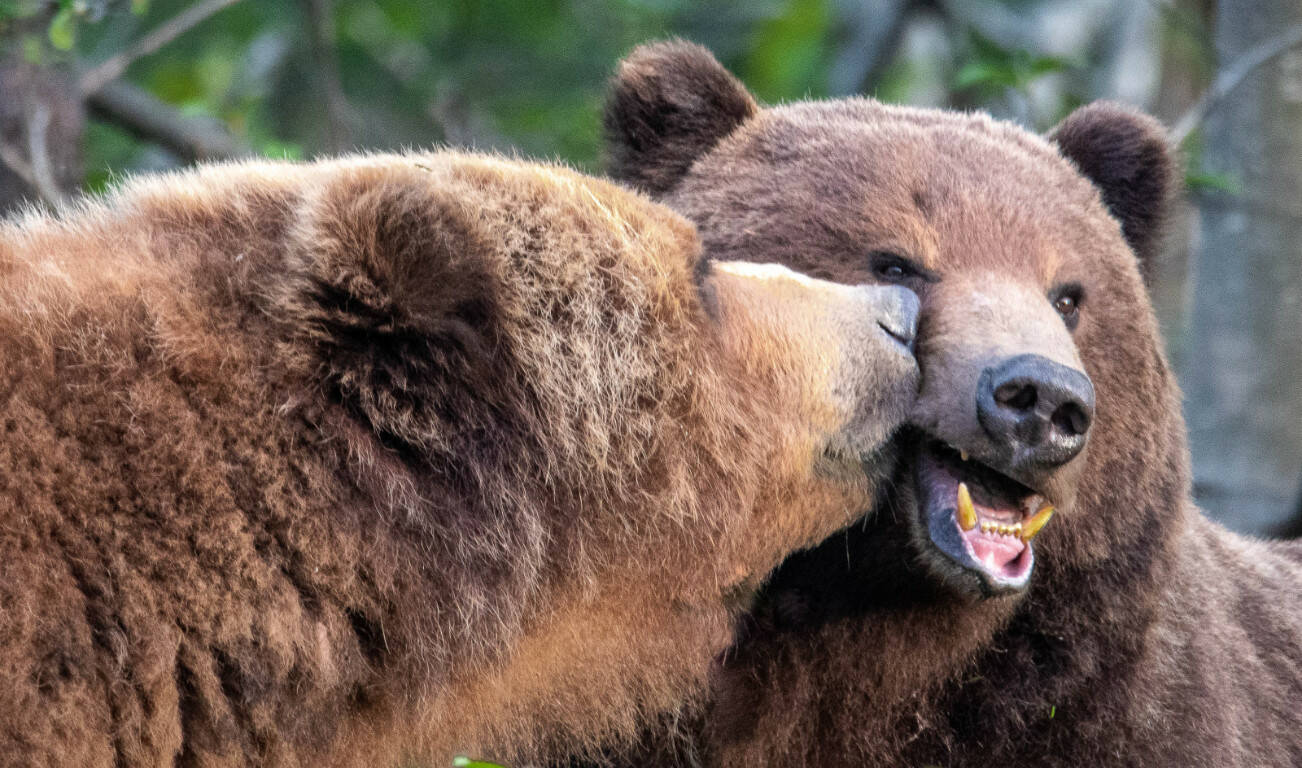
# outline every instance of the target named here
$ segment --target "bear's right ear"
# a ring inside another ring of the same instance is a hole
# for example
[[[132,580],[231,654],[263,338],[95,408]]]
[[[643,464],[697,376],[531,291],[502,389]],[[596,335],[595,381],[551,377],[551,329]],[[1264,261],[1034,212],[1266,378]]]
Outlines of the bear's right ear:
[[[1146,278],[1160,246],[1162,232],[1177,179],[1177,165],[1164,129],[1156,119],[1121,104],[1098,101],[1074,110],[1047,136],[1099,190],[1104,203],[1121,225],[1123,234],[1139,261]]]
[[[658,197],[672,188],[698,158],[759,111],[758,104],[744,86],[703,47],[679,39],[642,45],[621,62],[610,88],[603,119],[608,153],[607,170],[614,178]]]

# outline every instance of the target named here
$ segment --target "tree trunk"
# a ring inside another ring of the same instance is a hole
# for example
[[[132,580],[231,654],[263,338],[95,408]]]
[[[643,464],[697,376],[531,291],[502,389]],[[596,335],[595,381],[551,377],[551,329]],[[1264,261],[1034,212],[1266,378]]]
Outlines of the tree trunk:
[[[1190,324],[1191,342],[1182,370],[1198,500],[1208,512],[1237,530],[1262,533],[1276,529],[1293,514],[1302,462],[1302,210],[1302,51],[1294,51],[1260,66],[1210,111],[1204,125],[1203,170],[1232,179],[1238,188],[1234,193],[1203,193],[1198,200],[1201,216],[1201,242],[1192,264],[1194,287]],[[1223,0],[1218,4],[1214,40],[1222,67],[1294,25],[1302,24],[1302,4],[1295,0]]]

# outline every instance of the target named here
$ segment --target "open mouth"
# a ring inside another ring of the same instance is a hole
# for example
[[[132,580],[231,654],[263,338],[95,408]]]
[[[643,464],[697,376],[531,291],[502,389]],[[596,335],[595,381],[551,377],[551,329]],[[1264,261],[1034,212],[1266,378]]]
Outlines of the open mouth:
[[[979,577],[983,591],[989,594],[1003,594],[1025,589],[1034,565],[1032,541],[1055,512],[1052,503],[1038,492],[967,456],[949,445],[933,439],[920,445],[915,466],[915,484],[922,521],[932,542],[940,552],[959,566]]]

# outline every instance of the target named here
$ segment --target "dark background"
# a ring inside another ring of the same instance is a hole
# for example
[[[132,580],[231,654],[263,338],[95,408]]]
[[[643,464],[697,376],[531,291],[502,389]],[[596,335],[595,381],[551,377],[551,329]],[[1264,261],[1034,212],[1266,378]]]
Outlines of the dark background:
[[[988,111],[1044,131],[1076,105],[1098,98],[1117,99],[1149,110],[1169,125],[1185,156],[1187,195],[1152,283],[1153,295],[1186,397],[1199,503],[1233,528],[1250,532],[1302,534],[1298,495],[1302,469],[1302,31],[1300,0],[974,0],[639,0],[548,2],[537,0],[0,0],[0,212],[25,203],[56,204],[81,191],[100,192],[117,175],[243,155],[297,158],[354,150],[454,145],[566,162],[599,173],[599,116],[605,80],[621,56],[642,40],[678,35],[706,44],[766,102],[863,94],[894,102]]]

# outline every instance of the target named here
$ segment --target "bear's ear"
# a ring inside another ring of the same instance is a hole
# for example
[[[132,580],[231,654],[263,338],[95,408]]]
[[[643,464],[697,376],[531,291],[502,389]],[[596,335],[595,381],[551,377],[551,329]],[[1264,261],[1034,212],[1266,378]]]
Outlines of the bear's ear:
[[[1120,104],[1100,101],[1076,109],[1051,131],[1048,137],[1082,174],[1097,186],[1108,209],[1121,224],[1123,235],[1138,258],[1146,275],[1160,244],[1162,231],[1176,179],[1176,164],[1164,129],[1157,120]]]
[[[678,39],[640,46],[621,62],[610,88],[604,115],[608,171],[614,178],[657,196],[669,190],[684,176],[692,163],[758,111],[758,104],[742,84],[704,48]]]
[[[496,381],[501,320],[494,253],[465,204],[430,181],[429,174],[414,165],[410,168],[366,167],[343,170],[322,182],[307,200],[293,235],[292,270],[280,307],[313,377],[370,422],[376,431],[418,446],[436,432],[430,422],[449,403],[468,414],[476,383]]]
[[[334,321],[371,334],[404,332],[438,338],[455,337],[468,341],[490,325],[496,304],[491,250],[475,227],[475,216],[454,196],[438,187],[414,164],[408,167],[366,167],[347,170],[326,181],[307,205],[297,233],[310,291],[319,308],[336,317]]]

